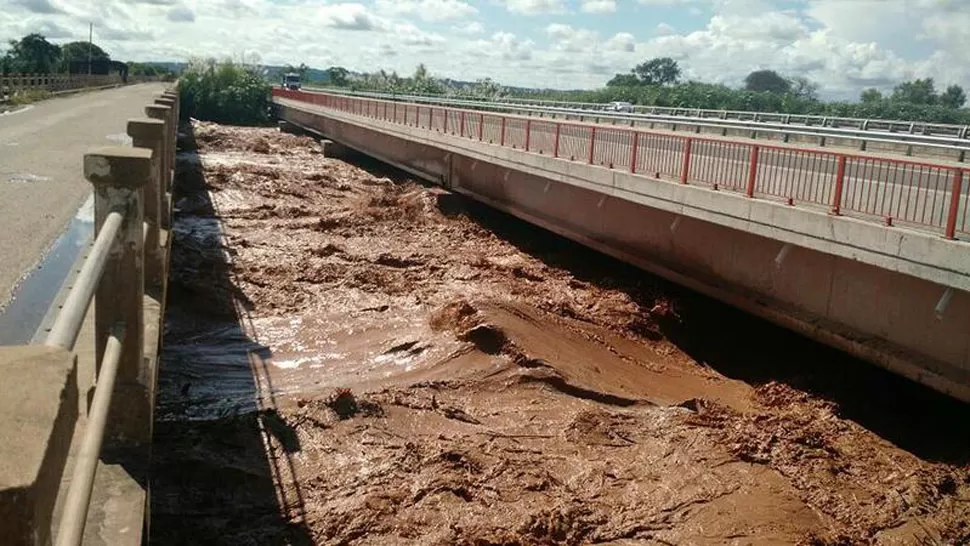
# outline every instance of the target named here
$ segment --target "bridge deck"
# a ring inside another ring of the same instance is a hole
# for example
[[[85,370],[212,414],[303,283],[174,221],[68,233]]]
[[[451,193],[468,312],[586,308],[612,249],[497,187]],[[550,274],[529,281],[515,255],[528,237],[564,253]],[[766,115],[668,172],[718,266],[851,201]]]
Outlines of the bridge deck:
[[[814,206],[891,225],[898,224],[960,238],[970,237],[970,171],[965,164],[947,161],[911,161],[885,154],[841,151],[783,143],[767,143],[728,137],[696,137],[668,131],[648,131],[438,107],[375,100],[276,90],[278,102],[289,100],[300,107],[329,108],[364,117],[451,134],[455,136],[657,178],[742,193],[751,197],[781,200],[795,206]]]

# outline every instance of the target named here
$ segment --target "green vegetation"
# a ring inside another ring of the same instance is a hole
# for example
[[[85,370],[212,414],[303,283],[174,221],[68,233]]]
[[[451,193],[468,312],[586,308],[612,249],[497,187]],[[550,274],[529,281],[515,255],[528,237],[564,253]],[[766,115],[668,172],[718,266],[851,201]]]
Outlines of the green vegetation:
[[[31,33],[19,40],[9,40],[9,49],[0,61],[0,72],[7,73],[22,73],[45,74],[57,72],[60,66],[62,53],[60,47],[47,41],[45,37],[36,33]]]
[[[167,68],[151,63],[147,63],[127,62],[129,76],[146,77],[157,77],[164,81],[174,81],[177,75]]]
[[[676,83],[680,78],[681,70],[677,62],[668,57],[662,57],[649,60],[634,67],[629,74],[618,74],[605,85],[619,87],[645,85],[667,85]]]
[[[472,82],[458,82],[432,77],[422,64],[411,78],[405,78],[383,71],[366,74],[353,74],[343,68],[335,67],[328,70],[330,85],[360,90],[400,93],[424,93],[454,96],[490,98],[510,97],[569,102],[607,103],[615,101],[624,101],[639,105],[722,110],[735,110],[844,117],[922,121],[970,125],[970,110],[963,108],[967,98],[964,89],[954,84],[941,93],[936,92],[932,78],[899,83],[888,97],[875,89],[868,89],[863,92],[858,103],[842,102],[826,102],[818,99],[818,85],[803,77],[786,77],[772,70],[757,70],[748,75],[741,89],[732,88],[725,85],[681,80],[682,70],[676,61],[666,56],[639,63],[628,73],[617,74],[601,89],[564,91],[512,88],[504,87],[489,79]]]
[[[68,73],[71,63],[87,63],[90,54],[90,59],[94,62],[105,62],[110,61],[110,56],[102,49],[97,45],[86,42],[76,42],[78,41],[65,44],[60,47],[59,71]]]
[[[20,92],[12,96],[10,100],[10,104],[17,106],[28,104],[48,99],[53,96],[50,92],[43,90],[28,90],[26,91]]]
[[[217,62],[213,60],[191,63],[182,75],[180,81],[182,116],[186,119],[190,117],[203,120],[240,125],[257,125],[267,122],[269,118],[270,96],[271,85],[263,79],[255,66],[229,61]]]
[[[98,45],[80,41],[70,42],[59,46],[51,43],[41,34],[34,33],[17,40],[8,41],[8,50],[0,56],[0,74],[40,74],[87,73],[89,69],[89,60],[95,74],[103,74],[111,72],[125,73],[125,64],[113,61],[108,54]],[[128,75],[158,77],[169,81],[175,80],[175,76],[169,69],[150,63],[127,63]]]

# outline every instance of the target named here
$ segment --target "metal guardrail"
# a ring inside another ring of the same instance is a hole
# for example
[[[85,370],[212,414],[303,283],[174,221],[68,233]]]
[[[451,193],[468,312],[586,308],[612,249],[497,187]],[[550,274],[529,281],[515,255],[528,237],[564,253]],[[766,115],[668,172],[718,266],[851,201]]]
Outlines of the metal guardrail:
[[[902,153],[908,156],[914,155],[914,146],[939,152],[958,162],[964,162],[970,150],[970,141],[959,138],[837,128],[821,126],[774,123],[763,121],[745,121],[663,115],[621,113],[540,106],[523,106],[510,103],[444,98],[439,96],[409,95],[341,91],[340,94],[390,100],[511,112],[533,116],[570,119],[600,123],[607,119],[614,126],[619,121],[632,127],[647,125],[653,130],[655,124],[667,124],[675,131],[680,128],[692,128],[699,134],[702,128],[714,129],[727,137],[729,131],[751,131],[747,136],[754,138],[761,136],[778,136],[781,141],[788,142],[791,137],[804,137],[817,139],[815,144],[823,148],[832,140],[857,142],[855,147],[864,152],[870,144],[883,144],[889,147],[901,145],[907,146]]]
[[[963,140],[970,140],[970,126],[964,125],[870,118],[856,118],[807,114],[788,114],[768,112],[634,105],[632,110],[636,113],[702,120],[711,119],[763,122],[772,122],[787,125],[803,125],[812,127],[849,128],[865,131],[896,133],[920,134],[928,136],[948,136]],[[504,98],[464,97],[464,100],[502,104],[533,106],[552,106],[608,114],[605,104],[510,97]],[[335,88],[317,88],[331,93],[364,96],[368,92],[358,92]],[[410,94],[406,96],[431,99],[447,98],[439,95],[423,94]],[[402,97],[406,95],[392,95]]]
[[[164,266],[164,248],[160,246],[159,232],[170,225],[171,206],[170,195],[179,105],[176,93],[167,92],[146,108],[147,119],[128,120],[128,133],[133,139],[133,148],[105,148],[86,154],[84,158],[84,175],[94,186],[96,239],[45,341],[45,345],[72,350],[93,299],[95,306],[95,332],[98,372],[87,424],[75,458],[75,465],[55,539],[56,546],[78,546],[82,541],[98,463],[105,435],[110,434],[118,443],[150,441],[150,423],[112,422],[110,408],[118,377],[146,392],[154,392],[155,377],[145,368],[143,299],[146,289],[156,287]],[[151,407],[125,407],[123,412],[151,416]],[[152,396],[137,398],[144,404],[152,404]]]
[[[970,168],[823,150],[812,150],[784,144],[770,144],[665,133],[563,121],[554,121],[471,110],[345,96],[274,89],[274,95],[381,121],[412,126],[571,161],[578,161],[687,184],[702,184],[717,190],[735,191],[752,198],[780,199],[789,205],[808,204],[824,206],[833,214],[850,214],[864,218],[878,217],[887,227],[899,223],[939,232],[949,239],[970,233],[968,185],[964,183]]]

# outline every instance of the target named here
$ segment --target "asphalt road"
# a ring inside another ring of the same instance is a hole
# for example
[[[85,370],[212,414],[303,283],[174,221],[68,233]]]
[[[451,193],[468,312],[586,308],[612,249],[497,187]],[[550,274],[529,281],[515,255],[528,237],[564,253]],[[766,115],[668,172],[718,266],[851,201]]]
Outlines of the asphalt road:
[[[144,106],[152,101],[152,94],[163,91],[163,84],[144,84],[128,87],[85,93],[36,103],[26,110],[0,115],[0,308],[6,306],[17,283],[40,262],[54,241],[64,230],[90,193],[90,185],[82,176],[82,158],[85,151],[99,146],[127,145],[126,123],[129,118],[144,117]]]

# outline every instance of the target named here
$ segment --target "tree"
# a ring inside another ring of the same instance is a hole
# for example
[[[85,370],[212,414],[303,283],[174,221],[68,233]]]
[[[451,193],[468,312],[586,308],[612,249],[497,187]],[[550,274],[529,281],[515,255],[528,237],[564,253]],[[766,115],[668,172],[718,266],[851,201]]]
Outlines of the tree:
[[[60,66],[62,71],[68,71],[72,62],[87,62],[89,58],[89,51],[92,62],[109,61],[110,57],[105,51],[98,46],[87,42],[74,41],[61,46],[61,59]]]
[[[881,92],[877,89],[873,88],[865,89],[861,94],[860,99],[863,103],[870,104],[881,102],[883,100],[883,96]]]
[[[633,68],[632,72],[639,80],[641,84],[648,85],[664,85],[676,83],[679,79],[681,74],[681,70],[677,62],[671,58],[666,57],[655,58],[640,64]]]
[[[956,109],[961,108],[966,102],[967,97],[963,88],[958,85],[950,85],[940,96],[939,100],[940,104],[946,107]]]
[[[193,118],[211,121],[241,125],[256,125],[264,123],[269,117],[271,88],[260,72],[260,68],[227,61],[218,63],[213,60],[205,61],[192,61],[183,73],[180,82],[179,89],[181,104],[181,115],[183,119]]]
[[[410,91],[415,93],[440,94],[444,94],[444,87],[441,82],[431,76],[425,65],[421,63],[416,68],[410,83]]]
[[[13,73],[35,73],[46,74],[56,71],[61,54],[60,47],[47,41],[45,37],[36,33],[23,37],[20,41],[13,40],[9,42],[10,49],[7,53],[7,63]]]
[[[329,78],[330,83],[335,86],[346,86],[348,83],[349,70],[341,67],[330,67],[326,72]]]
[[[631,87],[640,85],[640,79],[635,74],[629,73],[631,74],[617,74],[605,84],[609,87]]]
[[[755,92],[765,92],[782,94],[791,92],[792,83],[773,70],[759,70],[750,73],[745,79],[745,90]]]
[[[810,100],[817,100],[818,85],[807,78],[798,76],[799,77],[794,77],[789,80],[790,87],[790,91],[794,96]]]
[[[924,79],[918,79],[901,83],[895,87],[891,98],[896,101],[922,105],[932,105],[938,103],[939,97],[936,92],[933,78],[928,78]]]
[[[473,96],[492,98],[496,98],[500,96],[502,89],[500,85],[490,78],[484,78],[476,81],[472,89]]]
[[[290,73],[294,73],[299,74],[301,81],[307,81],[307,76],[310,70],[310,67],[304,63],[302,63],[298,66],[296,66],[289,64],[284,65],[283,70],[284,74]]]

